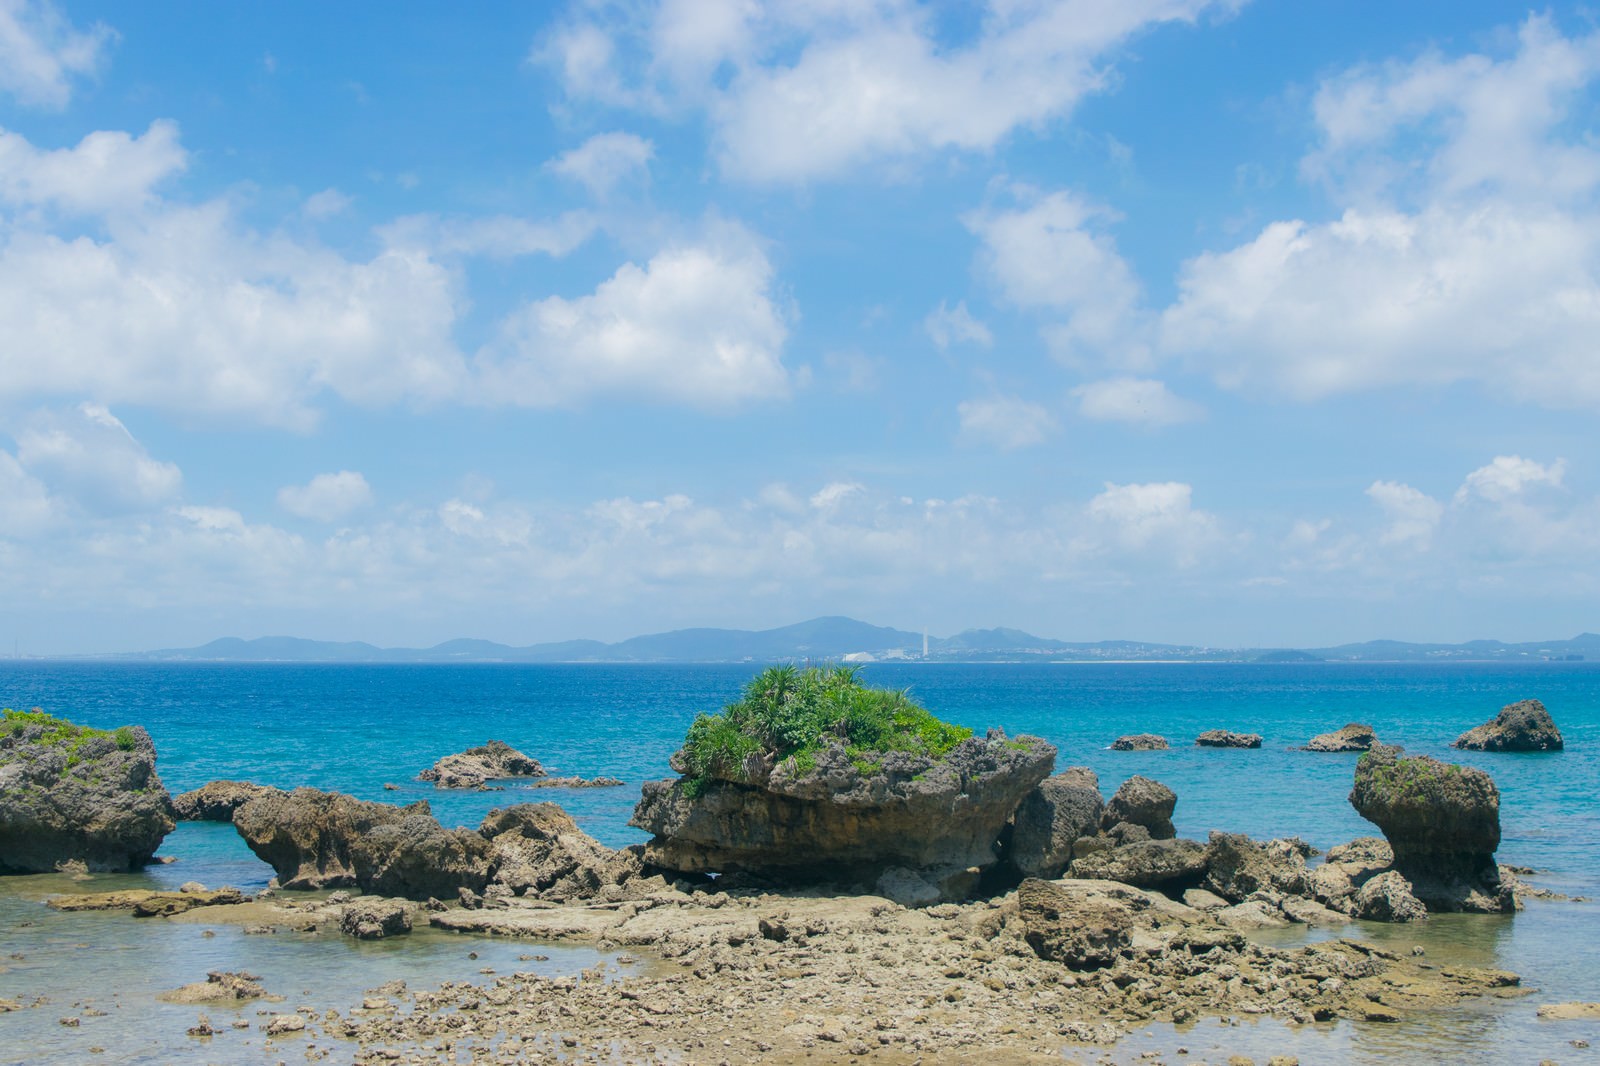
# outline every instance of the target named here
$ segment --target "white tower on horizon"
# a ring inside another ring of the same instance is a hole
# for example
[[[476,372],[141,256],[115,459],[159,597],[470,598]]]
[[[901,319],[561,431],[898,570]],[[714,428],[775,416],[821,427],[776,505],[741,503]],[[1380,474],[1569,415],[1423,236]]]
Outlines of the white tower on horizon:
[[[928,658],[929,652],[929,641],[927,629],[925,628],[923,633],[922,656],[924,659]]]

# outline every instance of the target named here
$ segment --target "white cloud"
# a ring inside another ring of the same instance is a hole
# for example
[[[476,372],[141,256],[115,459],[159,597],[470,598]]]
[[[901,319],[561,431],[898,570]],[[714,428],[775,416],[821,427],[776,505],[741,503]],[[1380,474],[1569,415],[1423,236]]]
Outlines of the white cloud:
[[[36,413],[17,434],[17,461],[33,475],[95,514],[111,514],[147,510],[177,498],[182,488],[182,474],[176,465],[154,459],[108,408],[87,402],[71,410]]]
[[[373,498],[371,488],[361,473],[342,469],[336,473],[317,474],[308,484],[301,486],[285,486],[277,492],[277,501],[284,510],[298,517],[320,522],[336,522],[372,504]]]
[[[800,181],[844,175],[866,163],[915,157],[939,150],[990,151],[1016,129],[1036,127],[1067,116],[1082,98],[1106,85],[1105,57],[1138,33],[1168,22],[1193,22],[1202,12],[1230,8],[1204,0],[1131,0],[1118,4],[991,3],[974,38],[958,45],[939,41],[931,12],[900,0],[859,3],[690,3],[673,0],[644,15],[631,9],[591,7],[575,13],[567,26],[535,49],[535,57],[557,68],[569,96],[662,113],[702,107],[713,124],[720,163],[726,174],[755,181]]]
[[[52,109],[65,108],[72,94],[74,79],[93,75],[99,68],[107,45],[116,37],[112,30],[99,22],[85,31],[73,27],[50,0],[0,0],[0,92],[7,92],[26,105]]]
[[[963,300],[952,309],[942,300],[937,309],[929,313],[924,322],[924,328],[930,338],[941,351],[947,350],[952,344],[969,343],[986,348],[993,346],[993,335],[985,324],[970,314]]]
[[[1012,209],[985,209],[971,213],[963,220],[980,241],[979,263],[1004,298],[1017,307],[1062,313],[1065,317],[1050,326],[1046,335],[1058,357],[1070,363],[1110,361],[1123,366],[1139,366],[1147,361],[1141,285],[1099,223],[1109,218],[1107,213],[1065,190],[1042,195],[1018,188],[1021,205]]]
[[[1199,405],[1171,393],[1163,381],[1125,377],[1087,383],[1073,389],[1071,394],[1079,401],[1079,411],[1084,417],[1100,421],[1117,421],[1154,426],[1169,425],[1193,420],[1204,414]]]
[[[137,138],[121,131],[96,131],[85,136],[74,148],[40,150],[19,134],[0,129],[0,204],[24,208],[48,207],[68,214],[94,214],[145,207],[154,199],[156,186],[187,168],[187,155],[180,143],[176,124],[159,119]]]
[[[647,176],[649,163],[654,157],[654,147],[650,141],[634,134],[623,132],[610,132],[593,136],[578,147],[563,154],[549,164],[552,171],[585,186],[594,195],[602,198],[623,181],[635,174]]]
[[[0,541],[31,537],[52,525],[59,516],[57,506],[42,483],[27,472],[12,454],[0,450]]]
[[[572,404],[599,393],[620,394],[711,409],[725,409],[752,401],[787,396],[790,380],[780,358],[788,330],[774,290],[773,268],[752,234],[735,224],[715,224],[705,240],[671,246],[653,256],[643,268],[627,263],[589,295],[575,298],[551,297],[530,303],[507,317],[497,337],[478,356],[485,400],[534,407]]]
[[[957,405],[962,438],[983,443],[1005,450],[1012,450],[1040,444],[1054,432],[1056,424],[1050,413],[1041,405],[1015,397],[993,396],[987,398],[965,401]]]
[[[483,256],[506,259],[530,255],[565,256],[588,240],[597,229],[597,219],[587,211],[569,211],[547,221],[502,215],[477,218],[442,218],[431,215],[408,215],[380,228],[379,235],[389,247],[428,256]]]
[[[811,496],[809,501],[812,508],[823,511],[832,511],[845,501],[854,496],[859,496],[865,492],[865,486],[856,482],[834,482],[826,485]]]
[[[1116,484],[1107,482],[1102,492],[1090,500],[1085,511],[1093,521],[1110,530],[1114,543],[1132,551],[1152,551],[1168,556],[1179,566],[1193,565],[1203,551],[1217,543],[1220,533],[1217,518],[1192,506],[1193,486],[1179,482]]]
[[[347,210],[353,202],[351,198],[335,188],[330,187],[314,194],[307,198],[302,210],[310,219],[321,220],[336,216]]]
[[[1461,503],[1473,495],[1492,502],[1506,501],[1520,496],[1530,487],[1540,485],[1560,488],[1565,472],[1565,461],[1560,459],[1548,465],[1516,456],[1496,456],[1492,462],[1469,473],[1456,494],[1456,502]]]
[[[1283,392],[1305,400],[1376,388],[1473,382],[1498,395],[1554,407],[1600,407],[1600,183],[1600,147],[1569,122],[1600,70],[1600,33],[1566,39],[1543,17],[1524,23],[1513,55],[1445,60],[1437,56],[1348,72],[1322,86],[1315,103],[1324,143],[1305,163],[1343,203],[1343,214],[1333,222],[1277,221],[1236,249],[1198,256],[1181,269],[1178,301],[1162,316],[1162,348],[1212,372],[1225,386]]]
[[[1408,485],[1392,481],[1380,480],[1373,483],[1365,492],[1382,510],[1390,523],[1380,537],[1382,543],[1409,546],[1419,549],[1428,549],[1444,514],[1444,507],[1439,501]]]

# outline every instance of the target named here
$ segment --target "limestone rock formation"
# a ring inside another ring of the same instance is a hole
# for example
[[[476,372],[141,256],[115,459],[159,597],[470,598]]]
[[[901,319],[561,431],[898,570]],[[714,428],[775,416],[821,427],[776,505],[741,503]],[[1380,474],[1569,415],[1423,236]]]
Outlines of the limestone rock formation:
[[[1371,920],[1400,923],[1427,919],[1427,909],[1413,894],[1411,885],[1397,871],[1389,870],[1367,880],[1360,888],[1356,898],[1355,916]]]
[[[171,801],[156,772],[156,751],[147,731],[135,725],[110,732],[84,728],[42,713],[7,712],[0,724],[0,873],[47,873],[66,863],[81,863],[91,871],[127,871],[148,864],[167,833],[175,828]]]
[[[1245,835],[1213,831],[1206,849],[1206,873],[1203,887],[1231,902],[1238,903],[1263,889],[1290,895],[1306,894],[1309,876],[1305,859],[1312,853],[1310,847],[1299,840],[1275,840],[1264,844],[1255,842]]]
[[[1496,912],[1514,910],[1517,902],[1509,884],[1502,884],[1493,855],[1500,841],[1499,794],[1490,776],[1482,771],[1440,762],[1426,756],[1401,758],[1401,748],[1378,744],[1358,761],[1350,802],[1360,815],[1379,826],[1393,851],[1395,869],[1411,883],[1414,894],[1431,910]]]
[[[1207,848],[1197,841],[1180,839],[1162,839],[1127,844],[1075,858],[1068,870],[1070,878],[1114,881],[1143,888],[1158,889],[1169,894],[1180,895],[1186,889],[1199,886],[1207,871]]]
[[[1118,737],[1111,745],[1111,750],[1118,751],[1137,751],[1166,750],[1170,747],[1165,737],[1153,734],[1136,734]]]
[[[1494,719],[1461,735],[1451,745],[1456,749],[1503,752],[1561,751],[1564,747],[1563,738],[1542,702],[1536,699],[1527,699],[1504,706]]]
[[[1015,812],[1007,859],[1012,868],[1024,876],[1051,878],[1060,876],[1072,859],[1074,842],[1080,838],[1094,835],[1100,827],[1105,805],[1099,790],[1097,775],[1088,768],[1074,767],[1046,779],[1024,797]]]
[[[428,813],[409,809],[402,819],[375,826],[352,841],[349,850],[355,882],[366,893],[417,900],[455,895],[463,888],[480,893],[488,883],[494,867],[492,849],[482,835],[463,828],[446,829]]]
[[[1177,796],[1171,789],[1157,781],[1137,775],[1130,778],[1121,785],[1106,804],[1102,817],[1102,827],[1110,831],[1123,822],[1147,829],[1151,839],[1171,839],[1177,835],[1171,819],[1177,802]],[[1122,840],[1127,840],[1126,834],[1120,834]]]
[[[438,788],[476,789],[484,787],[489,780],[516,778],[540,778],[547,775],[538,761],[498,740],[492,740],[483,745],[440,758],[432,767],[422,772],[418,777],[424,781],[433,781]]]
[[[630,824],[654,834],[644,850],[644,862],[669,870],[685,872],[750,872],[781,880],[875,880],[890,867],[954,873],[995,864],[1000,833],[1024,796],[1050,774],[1056,749],[1036,737],[1009,738],[993,729],[987,737],[963,740],[940,760],[906,752],[886,752],[875,766],[860,767],[838,743],[823,749],[809,768],[797,768],[790,760],[750,777],[760,785],[714,780],[692,789],[689,780],[647,782]]]
[[[198,788],[182,794],[172,801],[177,821],[206,821],[231,822],[235,811],[251,799],[263,794],[282,793],[280,789],[241,781],[213,780]]]
[[[339,924],[342,932],[357,939],[366,940],[382,939],[411,932],[413,925],[410,910],[405,904],[395,900],[362,898],[347,904],[340,916]]]
[[[1240,733],[1219,729],[1204,731],[1196,737],[1196,746],[1222,748],[1261,748],[1262,736],[1251,733]]]
[[[1303,749],[1310,752],[1333,753],[1361,752],[1370,749],[1377,740],[1375,732],[1371,726],[1359,723],[1349,723],[1341,728],[1312,738]]]
[[[426,801],[405,808],[363,801],[347,795],[303,787],[287,793],[261,794],[235,810],[232,823],[253,852],[273,868],[282,887],[289,889],[313,889],[347,887],[357,884],[352,849],[355,840],[378,826],[400,822],[409,813],[429,813]]]
[[[597,897],[609,887],[621,885],[642,870],[639,847],[613,851],[583,832],[566,812],[553,803],[519,805],[490,811],[479,827],[479,833],[491,843],[497,865],[492,883],[510,890],[511,894],[561,902]]]

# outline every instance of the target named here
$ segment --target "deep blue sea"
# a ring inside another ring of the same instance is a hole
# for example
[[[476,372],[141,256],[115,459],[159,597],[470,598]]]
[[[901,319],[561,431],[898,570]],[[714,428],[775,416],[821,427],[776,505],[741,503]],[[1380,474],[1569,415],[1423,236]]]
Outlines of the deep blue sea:
[[[1039,734],[1059,747],[1058,768],[1082,764],[1098,771],[1105,795],[1133,773],[1160,779],[1178,793],[1178,833],[1202,839],[1214,828],[1264,837],[1297,835],[1321,848],[1377,832],[1347,802],[1356,757],[1295,751],[1312,736],[1355,720],[1371,724],[1386,743],[1489,770],[1502,792],[1502,862],[1536,867],[1538,884],[1571,895],[1600,897],[1600,662],[1522,664],[874,664],[862,672],[869,683],[904,688],[939,716],[973,727]],[[758,667],[739,665],[387,665],[171,664],[0,661],[0,707],[34,708],[100,727],[142,724],[155,739],[162,781],[175,794],[220,777],[337,790],[388,803],[427,798],[441,822],[474,826],[492,806],[534,800],[561,802],[596,838],[615,846],[643,838],[626,824],[641,781],[668,775],[667,760],[694,714],[726,705]],[[46,894],[74,887],[55,877],[5,879],[0,892],[0,998],[50,994],[52,1006],[0,1015],[0,1063],[34,1059],[6,1054],[7,1034],[48,1013],[51,1025],[29,1037],[58,1041],[66,1062],[82,1050],[96,1015],[70,1030],[54,1024],[62,996],[80,998],[115,970],[90,959],[113,949],[164,960],[152,991],[199,979],[228,951],[248,970],[281,970],[325,999],[379,983],[386,966],[401,968],[420,984],[470,976],[458,939],[419,936],[410,947],[321,943],[296,947],[222,930],[200,942],[198,927],[90,918],[95,937],[38,904]],[[1535,902],[1515,918],[1445,917],[1401,930],[1364,926],[1362,932],[1517,971],[1539,992],[1516,1005],[1477,1012],[1464,1031],[1466,1059],[1534,1062],[1572,1051],[1571,1038],[1600,1043],[1600,1025],[1532,1022],[1537,1002],[1600,999],[1600,916],[1591,904]],[[441,792],[414,779],[438,757],[492,739],[505,740],[561,775],[617,776],[629,784],[621,789]],[[198,881],[259,889],[270,875],[226,825],[181,825],[161,850],[176,862],[82,888]],[[1450,740],[1526,696],[1544,700],[1567,740],[1565,753],[1494,755],[1451,751]],[[1347,1026],[1292,1037],[1302,1061],[1365,1061],[1438,1057],[1439,1045]],[[122,1026],[122,1061],[237,1061],[218,1042],[200,1055],[180,1034]],[[1200,750],[1192,737],[1209,727],[1261,733],[1260,750]],[[1160,732],[1175,745],[1166,752],[1112,753],[1109,741],[1131,732]],[[588,966],[594,955],[546,951],[553,965]],[[192,1025],[193,1008],[148,1007],[151,1017],[182,1016]],[[1262,1040],[1291,1040],[1275,1029]]]

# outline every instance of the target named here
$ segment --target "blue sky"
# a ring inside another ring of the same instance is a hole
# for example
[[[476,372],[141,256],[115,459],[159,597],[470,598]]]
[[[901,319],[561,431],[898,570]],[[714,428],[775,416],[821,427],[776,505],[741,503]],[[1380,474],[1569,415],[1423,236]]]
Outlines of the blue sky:
[[[469,18],[415,5],[0,3],[0,590],[24,653],[136,649],[276,633],[418,646],[465,634],[516,643],[707,625],[766,627],[831,612],[934,633],[1005,624],[1064,639],[1136,638],[1222,645],[1315,645],[1357,639],[1540,639],[1600,628],[1600,27],[1584,5],[1158,0],[941,4],[716,0],[473,5]]]

